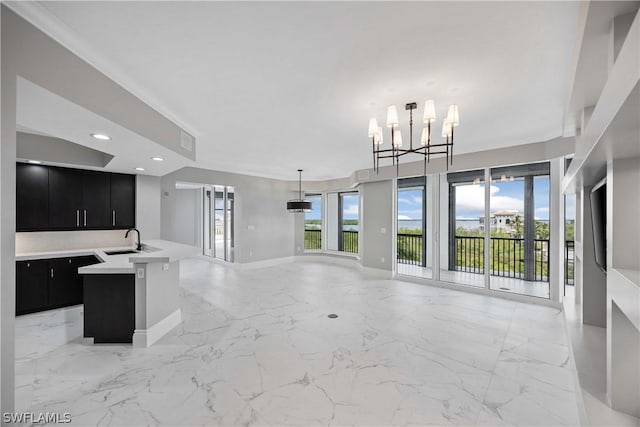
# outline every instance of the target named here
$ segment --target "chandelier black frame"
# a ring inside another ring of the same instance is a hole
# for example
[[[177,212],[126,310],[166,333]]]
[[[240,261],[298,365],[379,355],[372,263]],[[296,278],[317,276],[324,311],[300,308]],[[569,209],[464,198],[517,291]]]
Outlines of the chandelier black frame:
[[[298,199],[289,200],[287,203],[287,208],[288,212],[293,213],[310,212],[312,209],[312,202],[303,199],[301,185],[301,177],[302,169],[298,169],[299,179],[299,184]]]
[[[380,149],[383,143],[382,127],[378,127],[376,118],[371,118],[369,124],[369,136],[372,140],[372,148],[374,171],[379,172],[380,159],[392,158],[392,164],[396,166],[396,174],[399,170],[400,157],[410,154],[418,154],[423,156],[424,164],[424,172],[426,176],[426,169],[432,155],[445,154],[446,166],[447,171],[453,163],[454,129],[459,123],[458,106],[454,104],[450,105],[447,116],[443,121],[442,136],[445,142],[437,143],[432,143],[432,124],[436,119],[435,108],[433,100],[425,101],[424,126],[419,147],[413,148],[413,111],[418,108],[416,102],[405,103],[405,110],[409,112],[409,125],[410,131],[409,148],[402,148],[402,140],[398,125],[397,111],[395,105],[389,106],[387,114],[387,127],[391,129],[391,148]]]

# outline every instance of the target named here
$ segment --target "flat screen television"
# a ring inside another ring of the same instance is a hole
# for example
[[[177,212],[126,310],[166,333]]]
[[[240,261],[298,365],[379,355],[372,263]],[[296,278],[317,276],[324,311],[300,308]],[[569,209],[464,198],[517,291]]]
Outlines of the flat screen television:
[[[602,180],[592,188],[590,196],[591,214],[595,256],[595,262],[605,273],[607,269],[606,261],[607,253],[606,230],[607,219],[606,199],[606,180]]]

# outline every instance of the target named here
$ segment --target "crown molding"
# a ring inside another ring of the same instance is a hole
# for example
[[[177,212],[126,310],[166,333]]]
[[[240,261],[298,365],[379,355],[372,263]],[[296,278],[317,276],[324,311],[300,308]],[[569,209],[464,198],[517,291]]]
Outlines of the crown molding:
[[[194,137],[198,137],[202,134],[193,126],[176,114],[162,102],[137,82],[130,78],[124,70],[100,54],[93,48],[79,37],[77,33],[58,18],[44,6],[34,1],[3,1],[2,4],[6,6],[38,29],[123,88]]]

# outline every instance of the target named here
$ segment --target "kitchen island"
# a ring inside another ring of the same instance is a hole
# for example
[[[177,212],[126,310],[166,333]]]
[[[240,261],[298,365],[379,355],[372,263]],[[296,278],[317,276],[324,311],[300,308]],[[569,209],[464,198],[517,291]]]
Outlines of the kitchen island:
[[[181,313],[178,303],[180,259],[198,255],[202,252],[199,248],[163,240],[144,241],[141,252],[130,247],[85,249],[66,251],[16,254],[17,260],[31,260],[70,256],[93,255],[102,262],[78,268],[78,272],[83,278],[84,326],[84,337],[92,338],[95,343],[131,342],[134,347],[149,347],[181,322]]]

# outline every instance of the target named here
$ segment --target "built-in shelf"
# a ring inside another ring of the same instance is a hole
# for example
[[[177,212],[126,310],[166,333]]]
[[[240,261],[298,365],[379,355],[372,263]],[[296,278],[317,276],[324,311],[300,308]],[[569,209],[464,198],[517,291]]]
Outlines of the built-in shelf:
[[[640,330],[640,271],[635,270],[611,268],[608,273],[608,292],[610,297],[639,332]]]
[[[638,144],[638,117],[640,113],[640,13],[637,13],[613,66],[591,116],[581,134],[576,137],[576,154],[567,171],[562,183],[563,191],[570,194],[581,186],[593,184],[605,175],[607,162],[614,159],[640,156],[640,144]]]

